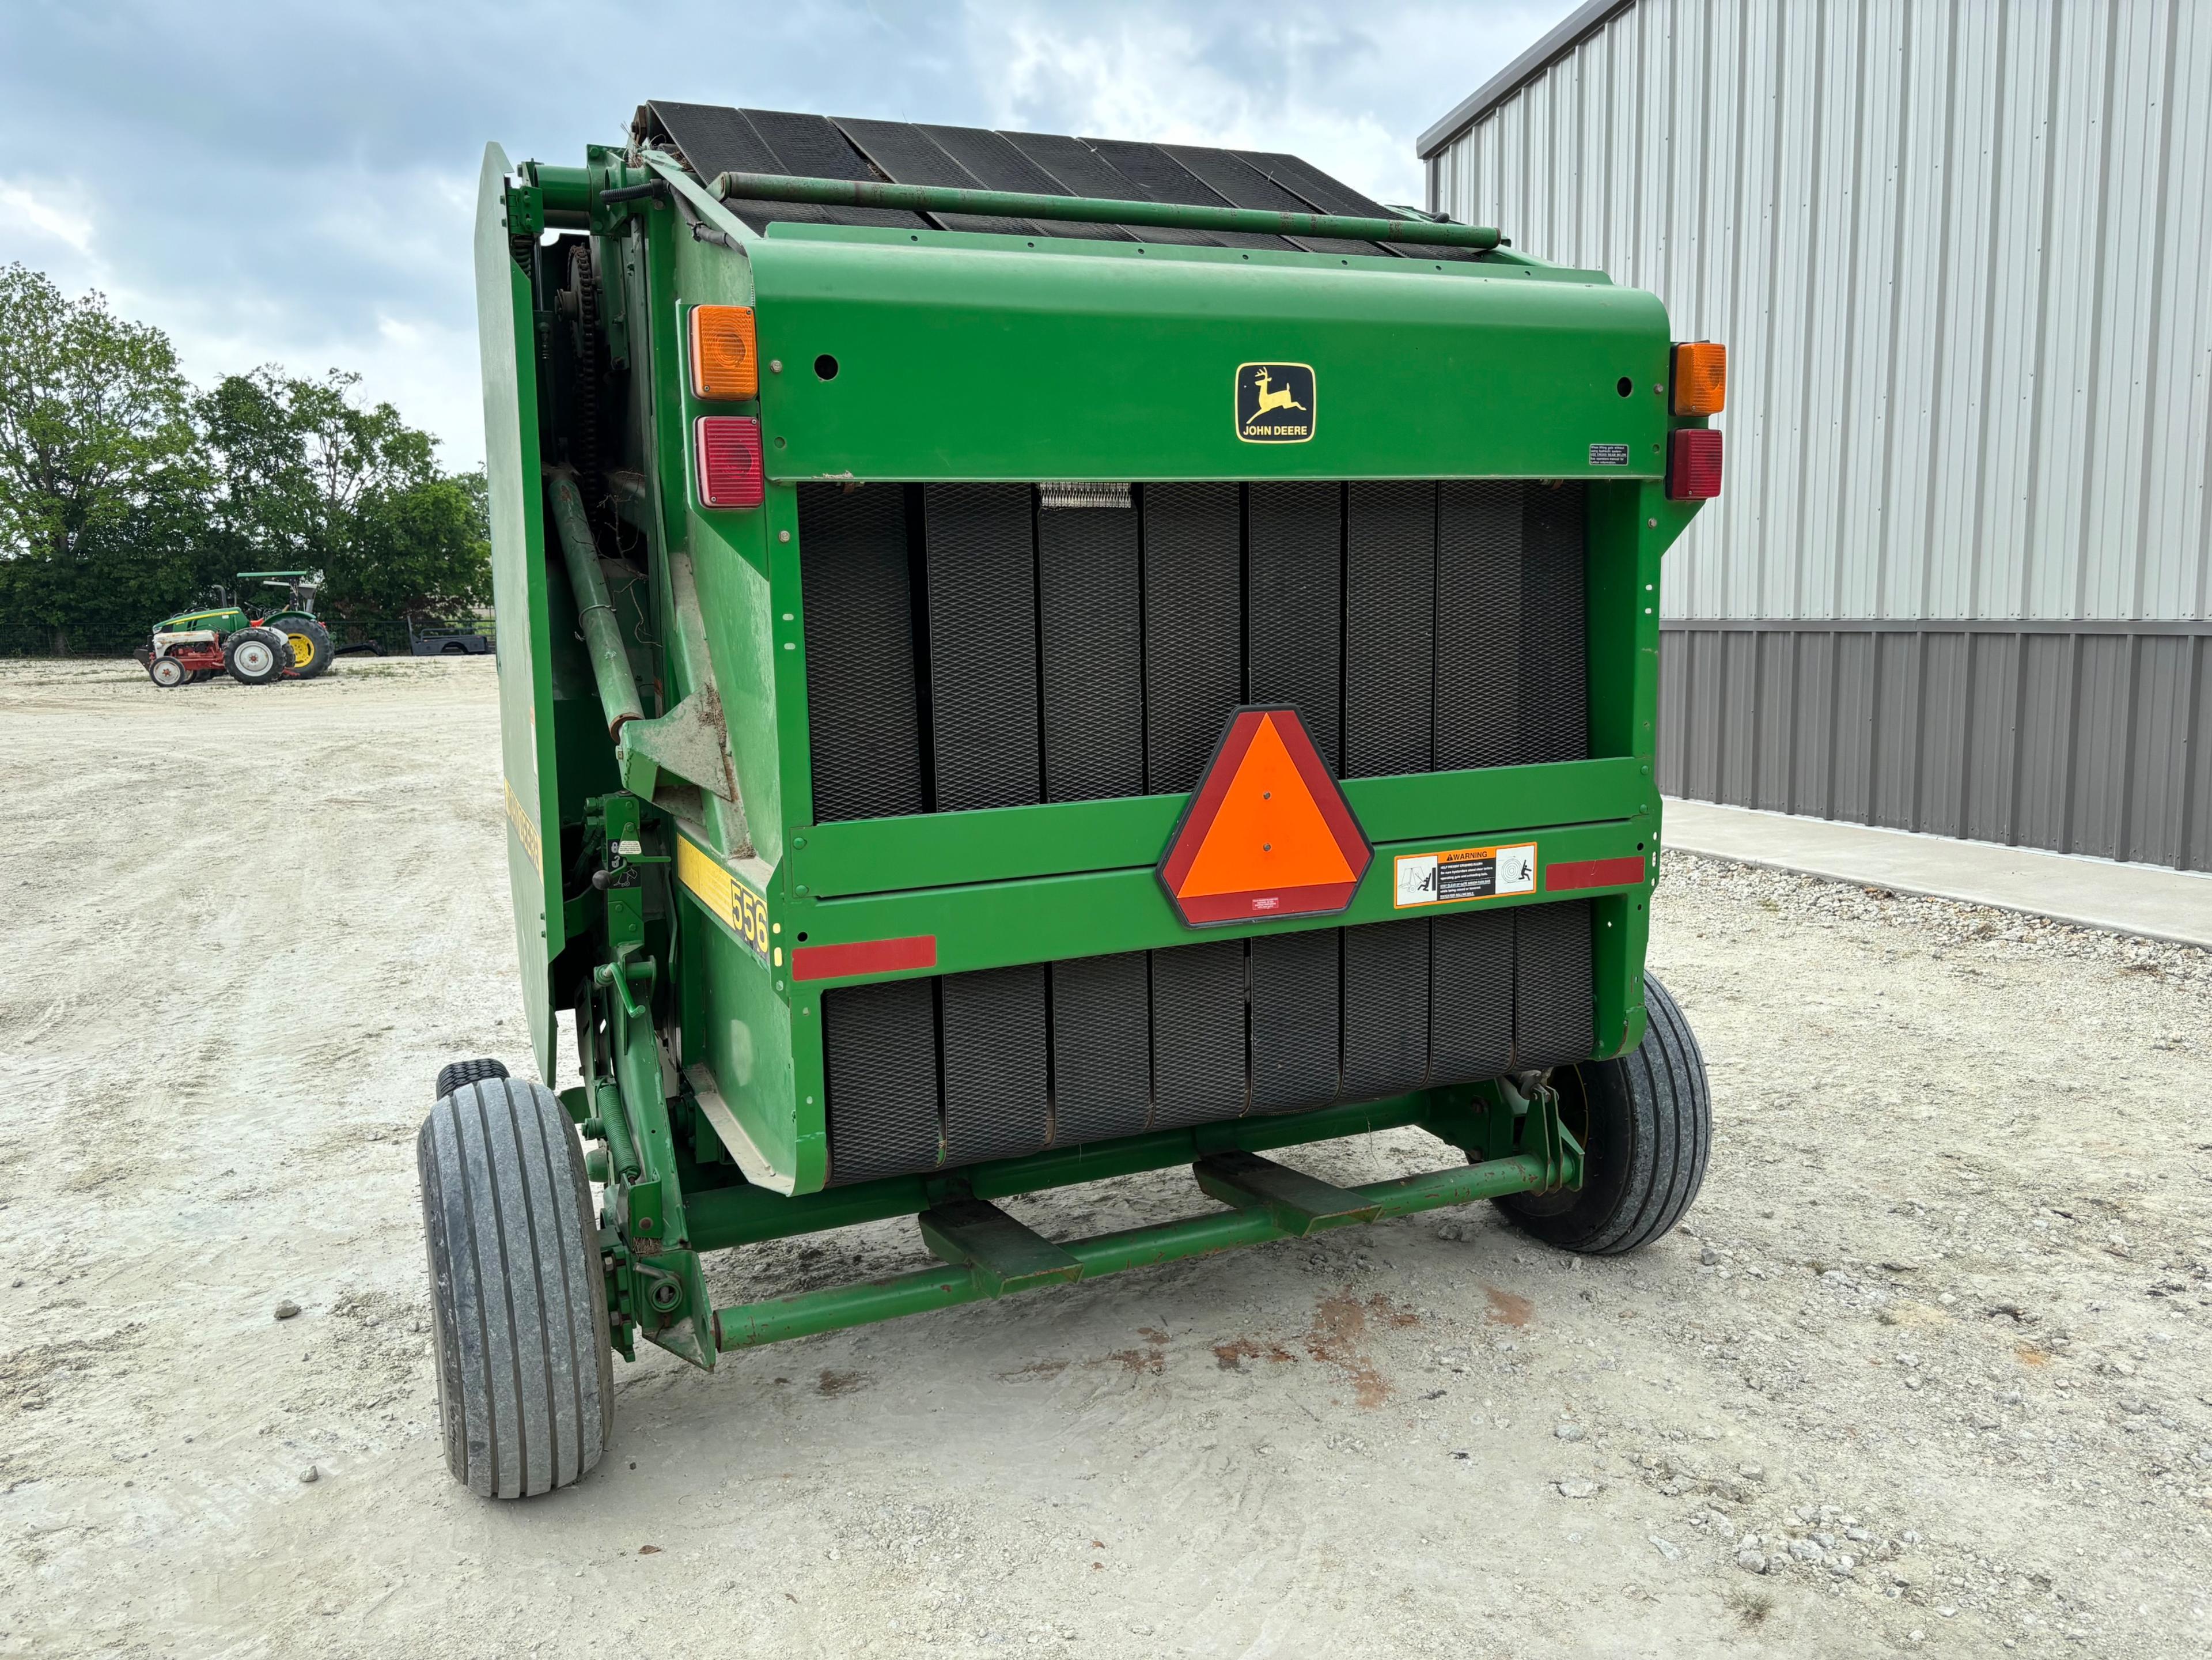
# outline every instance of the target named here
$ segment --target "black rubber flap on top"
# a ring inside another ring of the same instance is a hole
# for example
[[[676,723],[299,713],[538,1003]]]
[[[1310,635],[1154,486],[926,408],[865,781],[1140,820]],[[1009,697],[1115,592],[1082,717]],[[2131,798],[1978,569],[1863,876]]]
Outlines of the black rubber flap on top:
[[[872,485],[849,490],[836,484],[803,483],[797,487],[815,823],[908,815],[926,811],[911,603],[905,492],[896,485]]]
[[[919,128],[987,189],[1023,193],[1065,196],[1075,193],[1018,149],[1006,135],[984,129],[923,125]],[[1034,231],[1050,236],[1078,240],[1127,240],[1130,233],[1117,226],[1047,219],[1036,222]]]
[[[1145,576],[1146,788],[1152,794],[1193,790],[1231,712],[1243,699],[1242,550],[1238,486],[1228,483],[1178,483],[1141,486]]]
[[[1237,155],[1223,149],[1169,144],[1158,148],[1225,203],[1237,208],[1303,213],[1315,211],[1307,202],[1255,170]],[[1322,237],[1288,236],[1289,245],[1312,252],[1350,255],[1375,256],[1389,252],[1382,246],[1361,240]]]
[[[1296,1110],[1334,1100],[1338,1093],[1340,1071],[1339,959],[1340,930],[1322,928],[1249,940],[1249,1062],[1251,1110],[1257,1114]]]
[[[1147,953],[1133,952],[1055,962],[1050,968],[1054,1146],[1064,1146],[1139,1133],[1146,1128],[1151,1114],[1151,1017]]]
[[[940,1135],[935,982],[921,979],[830,989],[822,998],[830,1183],[842,1184],[935,1168],[939,1159]]]
[[[1032,489],[1026,484],[945,484],[923,487],[935,810],[953,811],[1032,805],[1040,800]]]
[[[1132,192],[1164,204],[1214,207],[1232,205],[1158,146],[1141,142],[1086,137],[1082,141],[1121,174],[1134,182],[1139,190]],[[1210,239],[1224,246],[1290,251],[1295,246],[1280,236],[1223,231],[1207,232]]]
[[[886,179],[902,184],[970,189],[984,187],[970,172],[943,149],[927,130],[907,123],[837,118],[834,124]],[[987,216],[933,215],[944,229],[1023,235],[1036,235],[1036,227],[1024,219]]]
[[[1346,485],[1344,657],[1344,777],[1392,776],[1428,772],[1432,767],[1433,675],[1436,635],[1436,485],[1431,483],[1354,483]]]
[[[1123,175],[1085,143],[1071,137],[1010,132],[1004,135],[1023,155],[1060,183],[1068,193],[1081,197],[1114,200],[1151,200],[1150,195],[1137,182]],[[1217,246],[1216,238],[1200,231],[1161,227],[1123,225],[1116,228],[1127,237],[1152,243]]]
[[[1295,707],[1331,774],[1340,776],[1340,704],[1343,557],[1341,539],[1343,487],[1333,483],[1281,482],[1249,484],[1247,518],[1247,702],[1286,703]]]
[[[1047,969],[1042,964],[946,976],[939,982],[945,1163],[951,1167],[1040,1151],[1050,1140],[1050,1110],[1048,1090]]]
[[[1121,798],[1145,794],[1143,594],[1139,514],[1130,509],[1079,508],[1041,510],[1037,516],[1037,575],[1041,646],[1044,797],[1055,802]]]
[[[1515,972],[1515,1063],[1520,1068],[1534,1069],[1587,1061],[1595,1050],[1593,912],[1590,902],[1578,899],[1521,907],[1509,913],[1516,921]]]
[[[675,147],[702,183],[709,184],[722,172],[783,173],[787,170],[742,112],[732,107],[655,100],[640,112],[641,137],[664,138]],[[835,222],[829,210],[816,204],[732,199],[724,204],[755,231],[762,231],[771,220],[820,223]]]
[[[1242,1116],[1247,1102],[1245,944],[1239,939],[1163,949],[1151,953],[1152,1072],[1154,1082],[1153,1128],[1176,1128]]]

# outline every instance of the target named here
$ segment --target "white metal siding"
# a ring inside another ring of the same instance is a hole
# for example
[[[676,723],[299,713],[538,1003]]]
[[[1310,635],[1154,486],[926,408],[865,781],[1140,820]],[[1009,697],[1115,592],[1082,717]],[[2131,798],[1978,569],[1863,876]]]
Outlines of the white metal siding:
[[[2212,607],[2212,0],[1637,0],[1432,158],[1434,204],[1467,222],[1498,224],[1519,249],[1658,293],[1680,338],[1718,338],[1731,350],[1726,490],[1668,560],[1665,611],[1673,618],[2203,620]]]

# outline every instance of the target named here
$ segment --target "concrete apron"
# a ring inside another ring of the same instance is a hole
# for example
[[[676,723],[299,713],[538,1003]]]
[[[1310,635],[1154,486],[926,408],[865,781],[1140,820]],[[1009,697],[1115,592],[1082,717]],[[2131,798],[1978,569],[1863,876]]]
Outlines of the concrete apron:
[[[1909,894],[1949,898],[2126,934],[2212,949],[2212,875],[2045,852],[1668,798],[1664,804],[1663,845],[1688,852]]]

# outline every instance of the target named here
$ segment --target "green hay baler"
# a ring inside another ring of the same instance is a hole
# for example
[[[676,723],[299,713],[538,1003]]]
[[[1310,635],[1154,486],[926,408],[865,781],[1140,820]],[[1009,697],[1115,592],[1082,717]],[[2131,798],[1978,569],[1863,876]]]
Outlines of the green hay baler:
[[[1674,1225],[1703,1177],[1710,1110],[1695,1040],[1644,965],[1661,822],[1653,767],[1661,556],[1718,483],[1719,348],[1674,343],[1654,297],[1516,253],[1494,232],[1385,209],[1292,156],[658,103],[639,110],[629,142],[561,167],[485,155],[477,233],[510,872],[524,989],[541,1077],[555,1079],[558,1013],[572,1013],[583,1084],[557,1095],[486,1061],[447,1067],[419,1144],[448,1462],[478,1493],[518,1497],[576,1481],[608,1438],[611,1356],[642,1336],[704,1367],[753,1346],[1218,1250],[1490,1199],[1534,1236],[1575,1251],[1631,1250]],[[890,1279],[715,1308],[702,1253],[906,1215],[936,1265]],[[1173,1164],[1194,1170],[1193,1215],[1099,1237],[1047,1239],[993,1201]],[[1345,1189],[1267,1156],[1305,1143],[1411,1125],[1436,1138],[1437,1169]]]

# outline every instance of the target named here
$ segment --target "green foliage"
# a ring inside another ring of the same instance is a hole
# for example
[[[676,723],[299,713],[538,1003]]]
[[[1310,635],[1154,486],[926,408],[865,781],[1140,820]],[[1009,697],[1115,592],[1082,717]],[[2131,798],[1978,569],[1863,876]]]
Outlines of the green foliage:
[[[489,543],[483,473],[442,474],[431,435],[409,425],[392,404],[359,400],[359,375],[334,369],[319,380],[295,379],[273,365],[226,377],[195,395],[161,331],[115,316],[98,293],[71,301],[42,275],[14,264],[0,270],[0,650],[123,651],[139,642],[153,619],[198,603],[206,587],[246,569],[320,568],[328,575],[319,608],[337,617],[455,614],[489,602]]]

